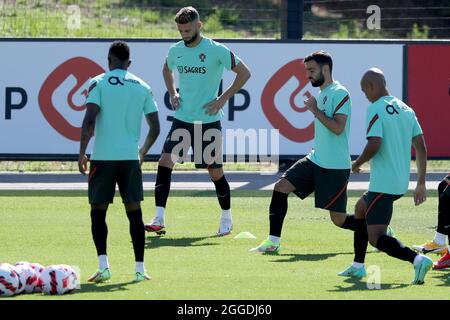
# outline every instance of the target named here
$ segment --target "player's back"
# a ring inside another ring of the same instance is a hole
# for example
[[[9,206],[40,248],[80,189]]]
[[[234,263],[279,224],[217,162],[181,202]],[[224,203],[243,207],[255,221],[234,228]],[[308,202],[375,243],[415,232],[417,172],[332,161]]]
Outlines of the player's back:
[[[402,194],[406,192],[408,185],[410,172],[411,146],[413,137],[422,133],[416,117],[414,111],[398,98],[391,96],[384,96],[369,106],[368,113],[368,121],[367,136],[377,136],[382,138],[381,147],[371,161],[371,180],[369,188],[370,191],[394,194]]]
[[[91,102],[95,103],[100,107],[100,111],[97,117],[95,131],[94,151],[91,158],[95,160],[134,160],[138,159],[137,146],[140,135],[141,125],[146,101],[151,95],[150,87],[142,80],[126,70],[120,69],[115,69],[100,75],[91,80],[90,90],[87,102]]]

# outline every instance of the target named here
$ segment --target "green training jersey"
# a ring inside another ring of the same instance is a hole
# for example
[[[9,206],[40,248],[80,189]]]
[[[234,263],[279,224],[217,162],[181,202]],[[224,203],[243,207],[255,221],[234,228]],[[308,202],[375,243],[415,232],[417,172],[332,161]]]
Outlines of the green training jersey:
[[[170,70],[176,69],[179,74],[179,92],[181,100],[179,108],[175,111],[175,118],[182,121],[192,123],[199,121],[206,123],[214,122],[220,120],[223,114],[222,109],[215,115],[207,115],[203,107],[208,103],[217,98],[219,87],[222,77],[224,68],[231,71],[241,60],[224,45],[205,37],[203,37],[199,44],[194,47],[187,47],[183,41],[178,42],[170,47],[166,61],[167,65]]]
[[[336,114],[342,114],[347,116],[345,128],[341,134],[337,135],[330,130],[325,126],[316,118],[314,121],[314,146],[312,150],[307,156],[310,160],[322,168],[333,169],[351,169],[351,160],[349,150],[349,137],[351,114],[351,101],[349,93],[345,87],[341,85],[338,81],[335,81],[321,91],[317,99],[317,103],[319,110],[325,111],[326,116],[331,118]]]
[[[413,110],[398,98],[391,96],[383,96],[368,107],[366,119],[367,138],[374,137],[380,137],[382,140],[381,147],[371,160],[371,167],[369,191],[397,195],[402,195],[407,192],[410,174],[411,148],[413,138],[418,135],[422,134],[422,130]]]
[[[92,79],[89,84],[89,90],[86,102],[96,104],[100,109],[96,119],[93,151],[91,157],[92,160],[138,160],[139,142],[143,115],[158,111],[150,86],[142,80],[131,73],[121,69],[115,69],[109,72],[101,74]]]

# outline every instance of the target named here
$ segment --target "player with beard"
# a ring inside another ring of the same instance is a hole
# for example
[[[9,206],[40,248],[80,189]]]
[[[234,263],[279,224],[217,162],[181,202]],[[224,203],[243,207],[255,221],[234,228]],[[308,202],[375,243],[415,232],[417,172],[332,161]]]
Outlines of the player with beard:
[[[314,148],[307,156],[299,160],[285,172],[275,185],[269,209],[269,218],[270,226],[269,237],[257,247],[250,249],[251,252],[279,253],[280,247],[280,241],[283,222],[288,208],[288,195],[292,192],[303,200],[314,191],[315,197],[315,207],[329,211],[331,219],[335,225],[341,228],[355,230],[355,220],[354,215],[347,215],[347,187],[351,166],[348,141],[349,137],[351,110],[351,101],[349,91],[337,81],[333,80],[332,73],[333,64],[331,55],[324,51],[319,51],[307,56],[304,61],[309,79],[313,87],[320,87],[320,93],[317,99],[312,97],[305,101],[305,105],[314,116]]]
[[[206,168],[215,187],[219,203],[222,210],[219,228],[216,235],[222,236],[230,234],[232,229],[232,222],[230,192],[230,188],[223,171],[221,145],[222,137],[220,120],[223,114],[222,107],[235,93],[239,91],[250,77],[250,71],[243,61],[225,46],[202,35],[200,31],[202,26],[199,15],[196,9],[192,7],[186,7],[179,10],[175,18],[182,40],[171,46],[163,67],[163,75],[170,98],[171,105],[175,111],[174,120],[165,142],[159,162],[155,187],[155,194],[156,214],[152,221],[144,227],[148,232],[165,233],[165,210],[170,188],[172,170],[176,162],[185,157],[192,146],[196,168]],[[218,97],[218,92],[224,68],[233,72],[237,75],[231,85]],[[179,77],[179,93],[177,91],[174,79],[173,70],[177,70]]]

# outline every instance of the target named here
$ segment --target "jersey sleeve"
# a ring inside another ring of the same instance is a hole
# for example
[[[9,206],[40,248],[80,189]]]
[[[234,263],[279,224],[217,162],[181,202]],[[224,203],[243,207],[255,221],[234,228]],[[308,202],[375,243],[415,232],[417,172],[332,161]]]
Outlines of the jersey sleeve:
[[[240,58],[233,53],[229,48],[222,44],[219,44],[217,48],[219,55],[219,62],[228,70],[230,70],[240,63]]]
[[[166,62],[169,69],[172,70],[175,68],[175,64],[174,53],[173,47],[171,47],[168,52],[168,54],[166,58]]]
[[[351,111],[351,101],[349,93],[346,90],[340,89],[336,91],[336,92],[333,96],[333,109],[334,107],[333,115],[337,114],[350,115]]]
[[[414,120],[413,131],[413,135],[411,136],[415,137],[419,135],[423,134],[422,128],[421,127],[419,123],[416,115],[414,115]]]
[[[88,103],[92,103],[97,105],[97,106],[101,107],[100,90],[98,83],[98,80],[94,78],[90,80],[88,89],[87,93],[86,104]]]
[[[375,108],[369,107],[367,111],[366,118],[366,138],[373,137],[383,137],[383,133],[381,121],[380,117]]]
[[[157,104],[152,93],[151,88],[147,88],[147,95],[145,100],[144,109],[144,114],[148,114],[150,113],[157,112],[158,110]]]

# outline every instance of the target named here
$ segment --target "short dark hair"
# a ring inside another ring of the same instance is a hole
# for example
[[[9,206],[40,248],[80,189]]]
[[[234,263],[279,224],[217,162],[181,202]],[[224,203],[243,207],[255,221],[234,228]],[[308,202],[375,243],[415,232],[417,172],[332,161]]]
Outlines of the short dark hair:
[[[179,24],[184,24],[193,22],[199,20],[200,18],[198,11],[193,7],[191,6],[187,6],[189,7],[184,7],[180,9],[177,13],[175,17],[175,22]]]
[[[324,65],[328,65],[330,69],[330,74],[332,71],[333,64],[331,55],[328,52],[321,50],[312,53],[304,58],[304,62],[313,61],[317,62],[318,64],[322,66]]]
[[[130,50],[128,45],[125,41],[119,40],[117,40],[112,43],[109,50],[109,54],[111,54],[118,58],[119,60],[124,61],[128,60],[130,56]]]

